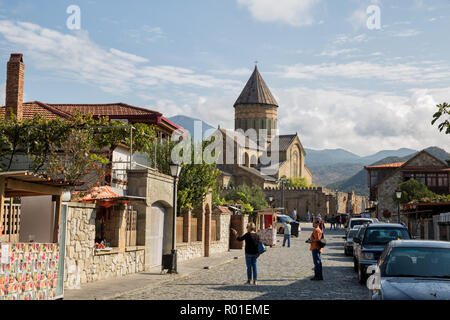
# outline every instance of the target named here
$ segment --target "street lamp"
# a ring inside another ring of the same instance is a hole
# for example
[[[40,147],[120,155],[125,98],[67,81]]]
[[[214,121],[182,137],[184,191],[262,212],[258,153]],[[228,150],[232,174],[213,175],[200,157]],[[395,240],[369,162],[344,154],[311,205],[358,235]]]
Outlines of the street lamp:
[[[270,196],[268,197],[269,203],[272,209],[272,203],[274,199],[274,197],[272,196]]]
[[[376,208],[376,214],[377,220],[379,218],[378,205],[378,201],[376,200],[375,199],[374,204]]]
[[[173,214],[172,237],[172,248],[170,256],[170,266],[168,266],[168,273],[177,273],[177,252],[175,248],[176,238],[176,227],[177,205],[177,183],[181,170],[181,165],[173,162],[171,162],[169,166],[170,166],[170,175],[174,178],[173,193]]]
[[[284,215],[286,212],[285,213],[284,200],[284,186],[286,182],[287,182],[285,177],[283,177],[275,182],[280,183],[281,187],[281,207],[283,211]]]
[[[399,189],[397,189],[396,192],[396,197],[398,200],[398,222],[400,225],[400,200],[402,196],[402,191]]]

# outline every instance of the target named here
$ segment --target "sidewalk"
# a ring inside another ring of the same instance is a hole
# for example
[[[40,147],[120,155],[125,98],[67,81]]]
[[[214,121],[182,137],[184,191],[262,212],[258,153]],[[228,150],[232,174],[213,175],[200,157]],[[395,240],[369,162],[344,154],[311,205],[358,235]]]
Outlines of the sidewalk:
[[[161,274],[161,267],[156,267],[144,272],[125,276],[118,278],[98,281],[81,285],[81,289],[64,289],[64,300],[106,300],[115,298],[122,295],[164,284],[165,283],[184,278],[198,271],[205,269],[210,269],[230,262],[237,258],[241,259],[244,255],[244,250],[231,250],[231,251],[213,255],[209,257],[202,257],[182,262],[178,264],[178,274]]]

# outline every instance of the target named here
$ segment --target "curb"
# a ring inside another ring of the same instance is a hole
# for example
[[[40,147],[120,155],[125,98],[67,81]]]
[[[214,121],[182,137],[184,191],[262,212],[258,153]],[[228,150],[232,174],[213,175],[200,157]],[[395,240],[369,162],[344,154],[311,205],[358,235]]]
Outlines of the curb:
[[[236,260],[236,258],[239,259],[239,257],[233,257],[215,265],[209,266],[204,266],[203,268],[192,271],[185,274],[180,274],[176,275],[171,278],[165,279],[149,285],[134,289],[125,291],[112,295],[104,297],[98,298],[93,299],[96,300],[111,300],[119,297],[125,295],[134,293],[139,291],[153,288],[153,287],[169,283],[178,280],[184,279],[197,272],[200,271],[207,269],[209,270],[218,267]]]

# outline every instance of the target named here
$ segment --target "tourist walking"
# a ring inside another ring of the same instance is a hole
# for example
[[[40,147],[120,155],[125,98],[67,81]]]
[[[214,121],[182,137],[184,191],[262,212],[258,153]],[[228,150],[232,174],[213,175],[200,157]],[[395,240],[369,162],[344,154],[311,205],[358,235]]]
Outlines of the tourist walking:
[[[324,219],[320,219],[319,222],[320,220],[320,228],[323,233],[325,229],[325,224]]]
[[[296,208],[294,208],[291,215],[292,218],[295,222],[297,219],[297,213]]]
[[[339,215],[338,217],[337,224],[339,230],[341,228],[342,220],[342,215]]]
[[[290,248],[291,236],[291,225],[289,223],[285,223],[284,226],[284,237],[282,246],[285,247],[286,241],[288,244],[288,248]]]
[[[306,218],[307,222],[310,222],[310,215],[309,210],[306,214]]]
[[[237,241],[245,241],[245,254],[247,270],[247,276],[248,280],[246,284],[251,284],[252,278],[253,275],[253,284],[256,285],[257,283],[257,260],[259,255],[258,248],[258,244],[260,240],[258,235],[256,232],[256,227],[254,223],[247,223],[247,232],[243,236],[237,237]],[[232,228],[232,232],[235,237],[237,236],[237,231]]]
[[[336,219],[335,215],[333,215],[330,220],[330,230],[336,229]]]
[[[314,223],[314,229],[310,237],[307,241],[310,245],[310,251],[312,252],[312,256],[314,265],[314,271],[315,275],[314,276],[311,280],[323,280],[322,265],[322,257],[321,255],[324,249],[319,246],[318,241],[322,238],[323,234],[319,227],[320,225],[320,221],[316,220]]]

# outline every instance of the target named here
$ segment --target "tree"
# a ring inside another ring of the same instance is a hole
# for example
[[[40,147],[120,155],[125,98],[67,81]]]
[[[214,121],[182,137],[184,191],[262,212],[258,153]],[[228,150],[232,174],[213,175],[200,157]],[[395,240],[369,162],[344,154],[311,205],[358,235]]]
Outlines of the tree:
[[[201,204],[210,190],[214,193],[217,192],[216,188],[217,188],[216,184],[219,171],[214,164],[207,164],[202,157],[201,163],[192,163],[183,164],[180,174],[178,185],[178,205],[179,211],[191,209]],[[195,158],[195,152],[202,152],[212,141],[203,141],[201,146],[196,148],[193,144],[190,149],[191,153],[191,160]]]
[[[225,201],[233,202],[237,204],[241,204],[243,207],[242,211],[247,214],[251,213],[255,210],[259,210],[264,209],[269,207],[264,194],[263,190],[257,185],[250,186],[243,184],[227,193],[225,197]]]
[[[426,185],[414,179],[411,179],[399,185],[400,190],[402,191],[402,196],[400,200],[402,204],[413,202],[438,202],[443,201],[445,202],[450,201],[450,195],[440,195],[436,194],[428,189]],[[393,198],[396,203],[398,201],[394,193]]]
[[[305,188],[313,186],[311,183],[311,185],[308,183],[306,178],[302,177],[292,177],[294,178],[289,178],[286,183],[287,188],[288,187],[301,188]]]
[[[447,134],[450,134],[450,105],[444,102],[444,103],[437,105],[438,110],[433,116],[432,125],[434,125],[438,120],[443,121],[438,124],[438,127],[439,131],[444,132]]]
[[[417,201],[424,198],[431,197],[435,194],[429,190],[426,185],[414,179],[411,179],[399,185],[399,188],[402,192],[402,196],[399,202],[403,204],[408,203],[412,201]],[[392,196],[395,202],[398,202],[398,200],[395,193]]]
[[[133,145],[133,151],[150,153],[156,136],[154,127],[143,124],[137,124],[129,125],[119,121],[111,121],[107,118],[94,119],[91,115],[83,115],[77,112],[73,117],[67,120],[59,118],[55,119],[49,119],[37,113],[32,119],[19,120],[14,117],[0,120],[0,169],[7,171],[11,170],[15,158],[22,157],[29,159],[29,169],[36,173],[40,173],[54,179],[72,183],[87,182],[82,180],[89,176],[93,184],[100,183],[104,175],[98,172],[106,169],[113,149],[120,144]],[[89,183],[84,187],[90,187]]]

